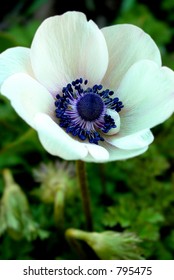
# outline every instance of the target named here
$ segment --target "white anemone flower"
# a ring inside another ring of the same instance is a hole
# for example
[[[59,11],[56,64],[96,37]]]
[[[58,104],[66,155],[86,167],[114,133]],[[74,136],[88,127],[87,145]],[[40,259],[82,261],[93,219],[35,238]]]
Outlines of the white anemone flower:
[[[67,160],[79,160],[95,162],[105,162],[130,158],[141,154],[147,150],[154,137],[149,129],[161,123],[171,116],[174,110],[174,72],[166,67],[161,67],[161,57],[158,49],[151,37],[137,27],[129,24],[120,24],[99,29],[93,21],[88,21],[82,12],[68,12],[60,16],[54,16],[45,20],[37,30],[30,48],[18,47],[8,49],[0,55],[0,77],[1,93],[8,98],[16,111],[29,125],[35,129],[44,148],[51,154]]]

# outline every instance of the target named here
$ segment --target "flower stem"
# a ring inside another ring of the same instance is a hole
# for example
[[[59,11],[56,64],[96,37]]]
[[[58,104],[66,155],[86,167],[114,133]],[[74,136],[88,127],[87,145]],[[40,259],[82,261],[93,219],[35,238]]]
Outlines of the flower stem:
[[[65,197],[65,193],[63,189],[59,189],[55,195],[54,204],[54,217],[56,226],[60,229],[63,229],[64,225],[64,205]]]
[[[85,169],[85,163],[82,161],[76,161],[76,168],[79,185],[81,192],[82,202],[85,216],[86,222],[86,228],[88,231],[92,231],[93,229],[92,215],[91,212],[90,198],[88,186],[86,170]]]

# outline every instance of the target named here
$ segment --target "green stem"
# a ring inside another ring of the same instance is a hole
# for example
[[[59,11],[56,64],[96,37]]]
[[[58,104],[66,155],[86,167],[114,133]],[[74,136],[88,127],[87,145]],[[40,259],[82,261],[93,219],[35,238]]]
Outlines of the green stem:
[[[81,195],[83,207],[84,212],[86,221],[86,228],[88,231],[92,231],[93,230],[93,226],[91,210],[90,201],[89,189],[88,188],[87,177],[85,167],[85,163],[82,161],[76,161],[77,174],[79,185],[81,191]]]
[[[65,193],[63,189],[59,189],[55,195],[54,204],[54,217],[56,225],[59,228],[63,228],[64,226],[64,207],[65,197]]]

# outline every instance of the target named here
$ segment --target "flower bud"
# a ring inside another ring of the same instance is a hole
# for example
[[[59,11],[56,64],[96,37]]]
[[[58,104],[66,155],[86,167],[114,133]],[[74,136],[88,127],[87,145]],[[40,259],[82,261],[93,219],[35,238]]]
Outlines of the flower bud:
[[[91,247],[99,258],[105,260],[131,260],[138,259],[136,260],[142,259],[140,252],[140,247],[139,249],[138,244],[140,242],[139,238],[133,233],[130,233],[126,232],[120,233],[112,231],[105,231],[100,233],[94,232],[86,232],[81,230],[73,229],[68,229],[66,232],[66,236],[71,242],[71,239],[75,239],[79,240],[84,241]]]
[[[66,162],[61,162],[57,161],[54,163],[50,162],[47,164],[42,163],[38,168],[33,171],[35,179],[37,182],[41,183],[40,188],[35,189],[33,193],[39,197],[44,203],[53,203],[55,199],[56,193],[61,190],[65,192],[67,192],[71,194],[73,189],[75,174],[74,166],[73,165]]]
[[[69,163],[65,162],[56,161],[55,163],[50,162],[47,164],[41,164],[39,168],[34,170],[34,176],[37,182],[41,183],[40,187],[36,189],[31,193],[38,196],[41,201],[45,203],[54,203],[54,218],[57,225],[63,225],[64,215],[64,208],[65,198],[68,196],[73,196],[75,192],[74,191],[74,186],[76,186],[75,179],[75,170],[74,165]]]
[[[0,235],[4,233],[6,229],[8,233],[13,239],[18,240],[24,237],[28,240],[35,239],[38,235],[42,238],[47,237],[47,233],[39,228],[39,226],[33,219],[30,212],[29,204],[27,198],[25,194],[20,187],[14,180],[11,173],[8,169],[3,170],[3,175],[5,183],[5,188],[0,203]]]

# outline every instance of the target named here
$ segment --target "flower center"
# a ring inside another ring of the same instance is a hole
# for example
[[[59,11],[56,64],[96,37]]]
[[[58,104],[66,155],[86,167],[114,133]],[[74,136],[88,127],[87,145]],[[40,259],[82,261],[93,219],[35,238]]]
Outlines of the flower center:
[[[56,95],[56,102],[55,100],[56,111],[55,109],[56,116],[59,120],[59,125],[64,128],[67,133],[71,133],[74,137],[78,137],[81,141],[87,140],[91,143],[96,144],[100,141],[104,141],[104,138],[100,135],[103,133],[107,133],[113,128],[117,128],[114,120],[111,116],[107,114],[107,109],[110,109],[119,113],[124,106],[118,97],[112,98],[110,97],[115,93],[107,89],[102,91],[103,85],[95,85],[91,88],[87,86],[88,81],[80,78],[68,84],[62,89],[62,93]]]
[[[104,108],[104,103],[101,98],[97,94],[93,93],[86,93],[77,103],[77,110],[81,118],[86,121],[94,121],[98,119],[102,113]]]

